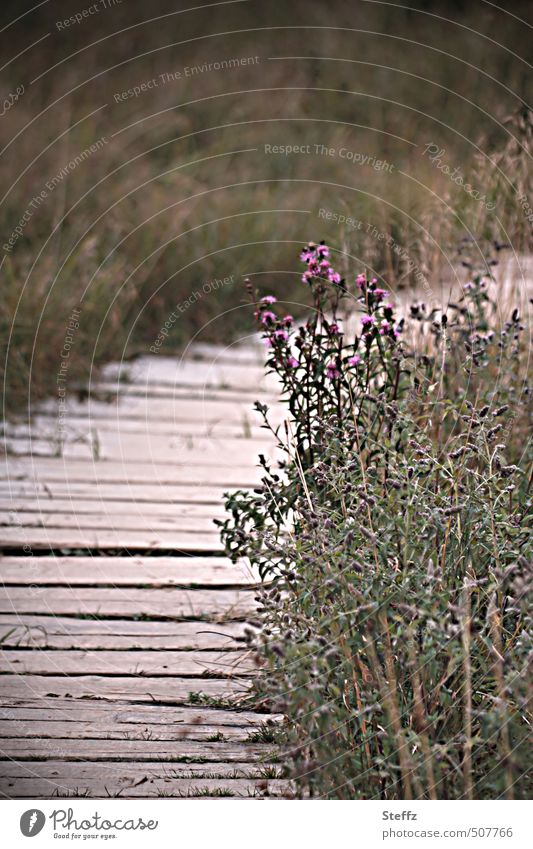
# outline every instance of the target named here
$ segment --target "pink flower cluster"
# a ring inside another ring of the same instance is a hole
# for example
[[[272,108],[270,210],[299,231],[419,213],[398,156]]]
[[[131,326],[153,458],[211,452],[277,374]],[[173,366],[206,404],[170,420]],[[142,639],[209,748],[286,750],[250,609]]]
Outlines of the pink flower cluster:
[[[362,332],[349,347],[344,345],[342,328],[335,318],[330,322],[322,314],[322,325],[329,340],[322,362],[316,362],[319,372],[323,370],[326,378],[331,381],[340,380],[346,371],[346,377],[356,372],[370,354],[374,342],[379,341],[380,348],[388,339],[388,345],[394,345],[401,332],[402,322],[395,321],[393,304],[386,300],[388,292],[379,286],[377,277],[368,278],[364,272],[356,276],[355,283],[360,292],[359,301],[364,306],[366,311],[361,318]],[[291,315],[278,316],[273,308],[277,298],[268,294],[259,301],[255,315],[263,331],[263,340],[272,351],[276,365],[289,371],[300,367],[300,360],[292,352],[290,342],[294,320]],[[311,285],[327,283],[345,286],[340,276],[333,268],[329,260],[330,252],[328,246],[322,242],[318,245],[311,243],[302,250],[300,257],[307,267],[301,279]],[[306,334],[310,329],[302,326],[296,339],[296,348],[302,352]],[[331,351],[331,342],[338,353]],[[361,342],[363,346],[357,354]]]
[[[300,255],[301,260],[308,266],[302,277],[302,282],[311,283],[314,279],[322,280],[337,285],[341,283],[341,277],[339,273],[335,271],[329,260],[329,249],[323,242],[318,245],[311,243],[303,249]]]
[[[398,339],[401,331],[401,325],[394,323],[394,307],[389,301],[385,302],[388,292],[378,286],[378,280],[374,277],[368,280],[365,274],[359,274],[356,279],[356,284],[361,293],[360,300],[366,307],[368,312],[362,316],[361,321],[364,340],[368,347],[376,335],[386,336],[394,340]]]
[[[334,360],[331,361],[326,364],[326,375],[328,379],[333,380],[341,377],[341,373],[338,362]]]
[[[277,300],[274,295],[267,295],[260,300],[255,313],[255,317],[259,322],[263,329],[263,340],[267,347],[275,349],[276,359],[281,362],[289,369],[294,369],[298,367],[299,363],[297,359],[291,355],[287,347],[290,337],[290,330],[293,324],[294,320],[292,316],[288,314],[279,318],[274,311],[268,308],[275,304]]]

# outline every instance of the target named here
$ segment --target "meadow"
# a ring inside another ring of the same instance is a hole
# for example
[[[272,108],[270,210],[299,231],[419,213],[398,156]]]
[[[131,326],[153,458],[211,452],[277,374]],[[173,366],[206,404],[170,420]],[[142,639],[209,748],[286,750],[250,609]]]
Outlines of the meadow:
[[[173,311],[180,319],[170,323],[161,351],[180,352],[194,338],[225,343],[249,332],[250,313],[243,290],[243,277],[261,274],[273,292],[284,295],[297,315],[303,315],[291,258],[312,232],[352,258],[361,259],[397,291],[430,279],[433,286],[455,274],[462,239],[472,240],[482,256],[487,245],[510,243],[519,254],[531,249],[531,218],[527,206],[532,120],[525,103],[530,38],[519,17],[528,17],[528,3],[513,3],[513,14],[504,14],[490,4],[418,3],[407,9],[367,2],[264,4],[256,2],[224,2],[192,12],[160,0],[150,16],[141,2],[103,4],[77,21],[70,2],[45,3],[24,17],[22,3],[3,3],[4,21],[20,18],[0,34],[8,61],[0,75],[3,96],[1,178],[5,188],[1,206],[2,246],[0,322],[5,409],[18,414],[53,389],[72,310],[81,311],[69,363],[70,388],[83,385],[103,362],[150,351]],[[213,282],[231,278],[229,286]]]

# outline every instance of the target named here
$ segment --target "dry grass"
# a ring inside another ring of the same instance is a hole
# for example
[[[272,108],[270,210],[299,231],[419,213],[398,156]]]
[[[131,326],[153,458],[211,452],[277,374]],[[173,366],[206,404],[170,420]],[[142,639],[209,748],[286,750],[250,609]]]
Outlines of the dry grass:
[[[68,317],[75,306],[83,311],[69,364],[69,385],[89,377],[91,364],[149,349],[170,312],[207,281],[233,276],[233,282],[187,306],[172,327],[164,350],[178,349],[199,331],[202,339],[219,341],[250,330],[241,289],[242,275],[268,271],[268,288],[298,302],[298,277],[277,273],[290,268],[299,245],[315,234],[371,266],[391,284],[410,286],[415,275],[406,257],[433,283],[453,268],[453,245],[463,232],[512,241],[521,251],[527,249],[527,223],[514,195],[528,188],[523,147],[531,142],[530,122],[503,126],[502,118],[517,111],[525,91],[525,64],[508,51],[525,56],[530,43],[526,27],[488,4],[433,3],[430,15],[363,2],[230,3],[178,15],[175,2],[160,0],[150,8],[132,0],[59,32],[54,22],[74,13],[70,2],[46,4],[2,34],[6,55],[14,56],[47,32],[52,34],[1,72],[2,90],[7,94],[23,83],[27,91],[1,119],[2,144],[9,144],[0,161],[5,197],[2,204],[2,240],[4,244],[37,193],[74,158],[98,139],[107,140],[46,197],[3,262],[0,319],[8,407],[16,412],[54,387]],[[446,162],[472,177],[473,185],[498,200],[494,216],[468,197],[422,154],[428,143],[438,143],[446,152]],[[153,79],[208,62],[258,56],[259,63],[181,77],[119,102],[114,95]],[[286,156],[265,153],[264,144],[310,145],[311,153]],[[390,169],[352,163],[339,155],[342,148],[389,163]],[[319,217],[320,208],[361,221],[361,230]],[[1,12],[6,23],[21,13],[21,3],[5,2]],[[378,234],[389,234],[405,252],[401,257]],[[314,145],[326,145],[335,155],[316,155]],[[526,2],[513,5],[516,15],[528,16]],[[439,11],[458,25],[432,18]],[[137,26],[140,21],[165,15],[171,16]]]

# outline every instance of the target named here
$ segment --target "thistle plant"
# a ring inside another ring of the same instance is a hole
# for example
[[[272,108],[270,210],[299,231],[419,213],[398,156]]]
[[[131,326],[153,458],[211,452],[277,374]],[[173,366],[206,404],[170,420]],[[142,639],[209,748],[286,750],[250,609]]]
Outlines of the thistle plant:
[[[302,250],[300,258],[306,267],[301,279],[309,289],[311,297],[310,319],[297,328],[292,316],[277,312],[275,297],[268,295],[256,300],[254,313],[267,348],[266,370],[278,376],[283,400],[289,410],[289,423],[283,431],[270,425],[267,406],[257,402],[256,407],[263,417],[265,426],[272,431],[285,458],[277,474],[263,456],[259,459],[265,474],[260,488],[253,492],[238,491],[228,496],[226,506],[232,517],[220,524],[227,551],[232,558],[247,556],[259,567],[262,576],[275,567],[261,541],[266,533],[280,533],[305,482],[305,473],[313,468],[333,433],[348,457],[356,444],[373,452],[384,423],[376,413],[374,393],[378,393],[382,404],[395,403],[405,387],[401,379],[401,333],[404,321],[397,319],[386,290],[380,287],[377,279],[361,273],[357,276],[353,294],[331,264],[329,248],[324,244],[310,244]],[[347,340],[342,329],[341,306],[348,297],[356,300],[361,312],[361,332]]]
[[[309,319],[299,328],[270,295],[255,301],[255,314],[267,346],[267,369],[278,375],[290,417],[285,427],[270,427],[267,407],[257,404],[284,457],[277,468],[261,457],[264,474],[260,488],[227,495],[228,518],[221,527],[229,555],[249,558],[270,581],[261,592],[263,628],[248,639],[266,663],[256,683],[259,699],[285,715],[286,760],[301,797],[407,799],[528,798],[532,789],[526,772],[530,761],[533,556],[529,537],[531,456],[526,435],[530,414],[524,356],[526,324],[515,309],[499,327],[483,274],[474,273],[460,300],[435,316],[418,303],[411,307],[408,329],[416,327],[408,346],[394,308],[378,281],[361,271],[351,287],[333,270],[326,245],[310,245],[301,253],[312,302]],[[355,297],[361,312],[361,329],[353,339],[342,331],[343,300]]]
[[[320,447],[322,423],[325,419],[336,422],[338,427],[359,408],[363,396],[371,387],[383,389],[392,401],[398,391],[399,369],[398,341],[403,323],[396,320],[393,305],[387,299],[388,293],[378,285],[378,280],[361,273],[356,277],[355,293],[350,293],[345,282],[331,265],[329,248],[324,244],[315,245],[311,243],[302,252],[300,257],[306,268],[301,278],[309,289],[311,297],[310,319],[296,329],[291,315],[276,315],[273,296],[262,297],[255,310],[255,316],[263,332],[263,338],[268,350],[267,369],[279,376],[294,430],[294,445],[303,467],[312,466],[316,452]],[[361,333],[347,340],[342,329],[341,306],[347,298],[355,298],[361,310]]]

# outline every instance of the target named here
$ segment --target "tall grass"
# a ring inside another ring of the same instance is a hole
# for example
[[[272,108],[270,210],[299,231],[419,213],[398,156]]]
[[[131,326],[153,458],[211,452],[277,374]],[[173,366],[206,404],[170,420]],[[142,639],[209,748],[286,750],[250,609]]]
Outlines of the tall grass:
[[[313,220],[329,241],[354,256],[362,255],[392,284],[412,285],[417,269],[425,276],[447,275],[454,264],[451,247],[462,234],[515,241],[522,251],[529,246],[527,222],[514,200],[527,187],[526,156],[532,137],[502,120],[523,106],[527,68],[514,54],[527,56],[529,34],[517,19],[486,4],[422,4],[419,11],[363,2],[227,3],[183,14],[170,0],[160,0],[149,12],[142,2],[125,2],[60,31],[55,24],[74,12],[69,1],[43,5],[0,34],[7,55],[17,57],[0,74],[5,96],[22,83],[26,91],[2,117],[0,172],[5,193],[1,208],[2,244],[6,242],[36,194],[95,141],[106,140],[54,187],[31,217],[10,251],[3,251],[0,321],[3,349],[2,365],[9,408],[18,410],[53,387],[71,308],[82,309],[68,380],[87,380],[92,363],[148,350],[171,311],[207,281],[234,276],[234,282],[197,301],[174,323],[164,351],[176,350],[199,331],[203,339],[223,341],[246,330],[248,320],[240,283],[243,275],[269,271],[274,289],[292,298],[292,282],[283,273]],[[423,148],[432,142],[445,149],[449,167],[459,167],[479,191],[498,196],[492,216],[430,162]],[[255,63],[185,75],[185,68],[240,57],[260,57]],[[268,154],[267,145],[310,145],[311,154]],[[390,165],[379,169],[345,159],[342,148]],[[6,23],[22,13],[21,3],[5,2],[1,10]],[[118,101],[116,96],[155,78],[159,85]],[[265,269],[264,255],[276,244],[275,261]],[[518,3],[514,13],[527,17],[527,4]],[[315,144],[335,151],[333,155],[315,152]],[[162,84],[160,74],[183,74]],[[341,215],[361,223],[339,225]],[[457,21],[436,20],[435,13]],[[25,48],[46,35],[33,50]]]

